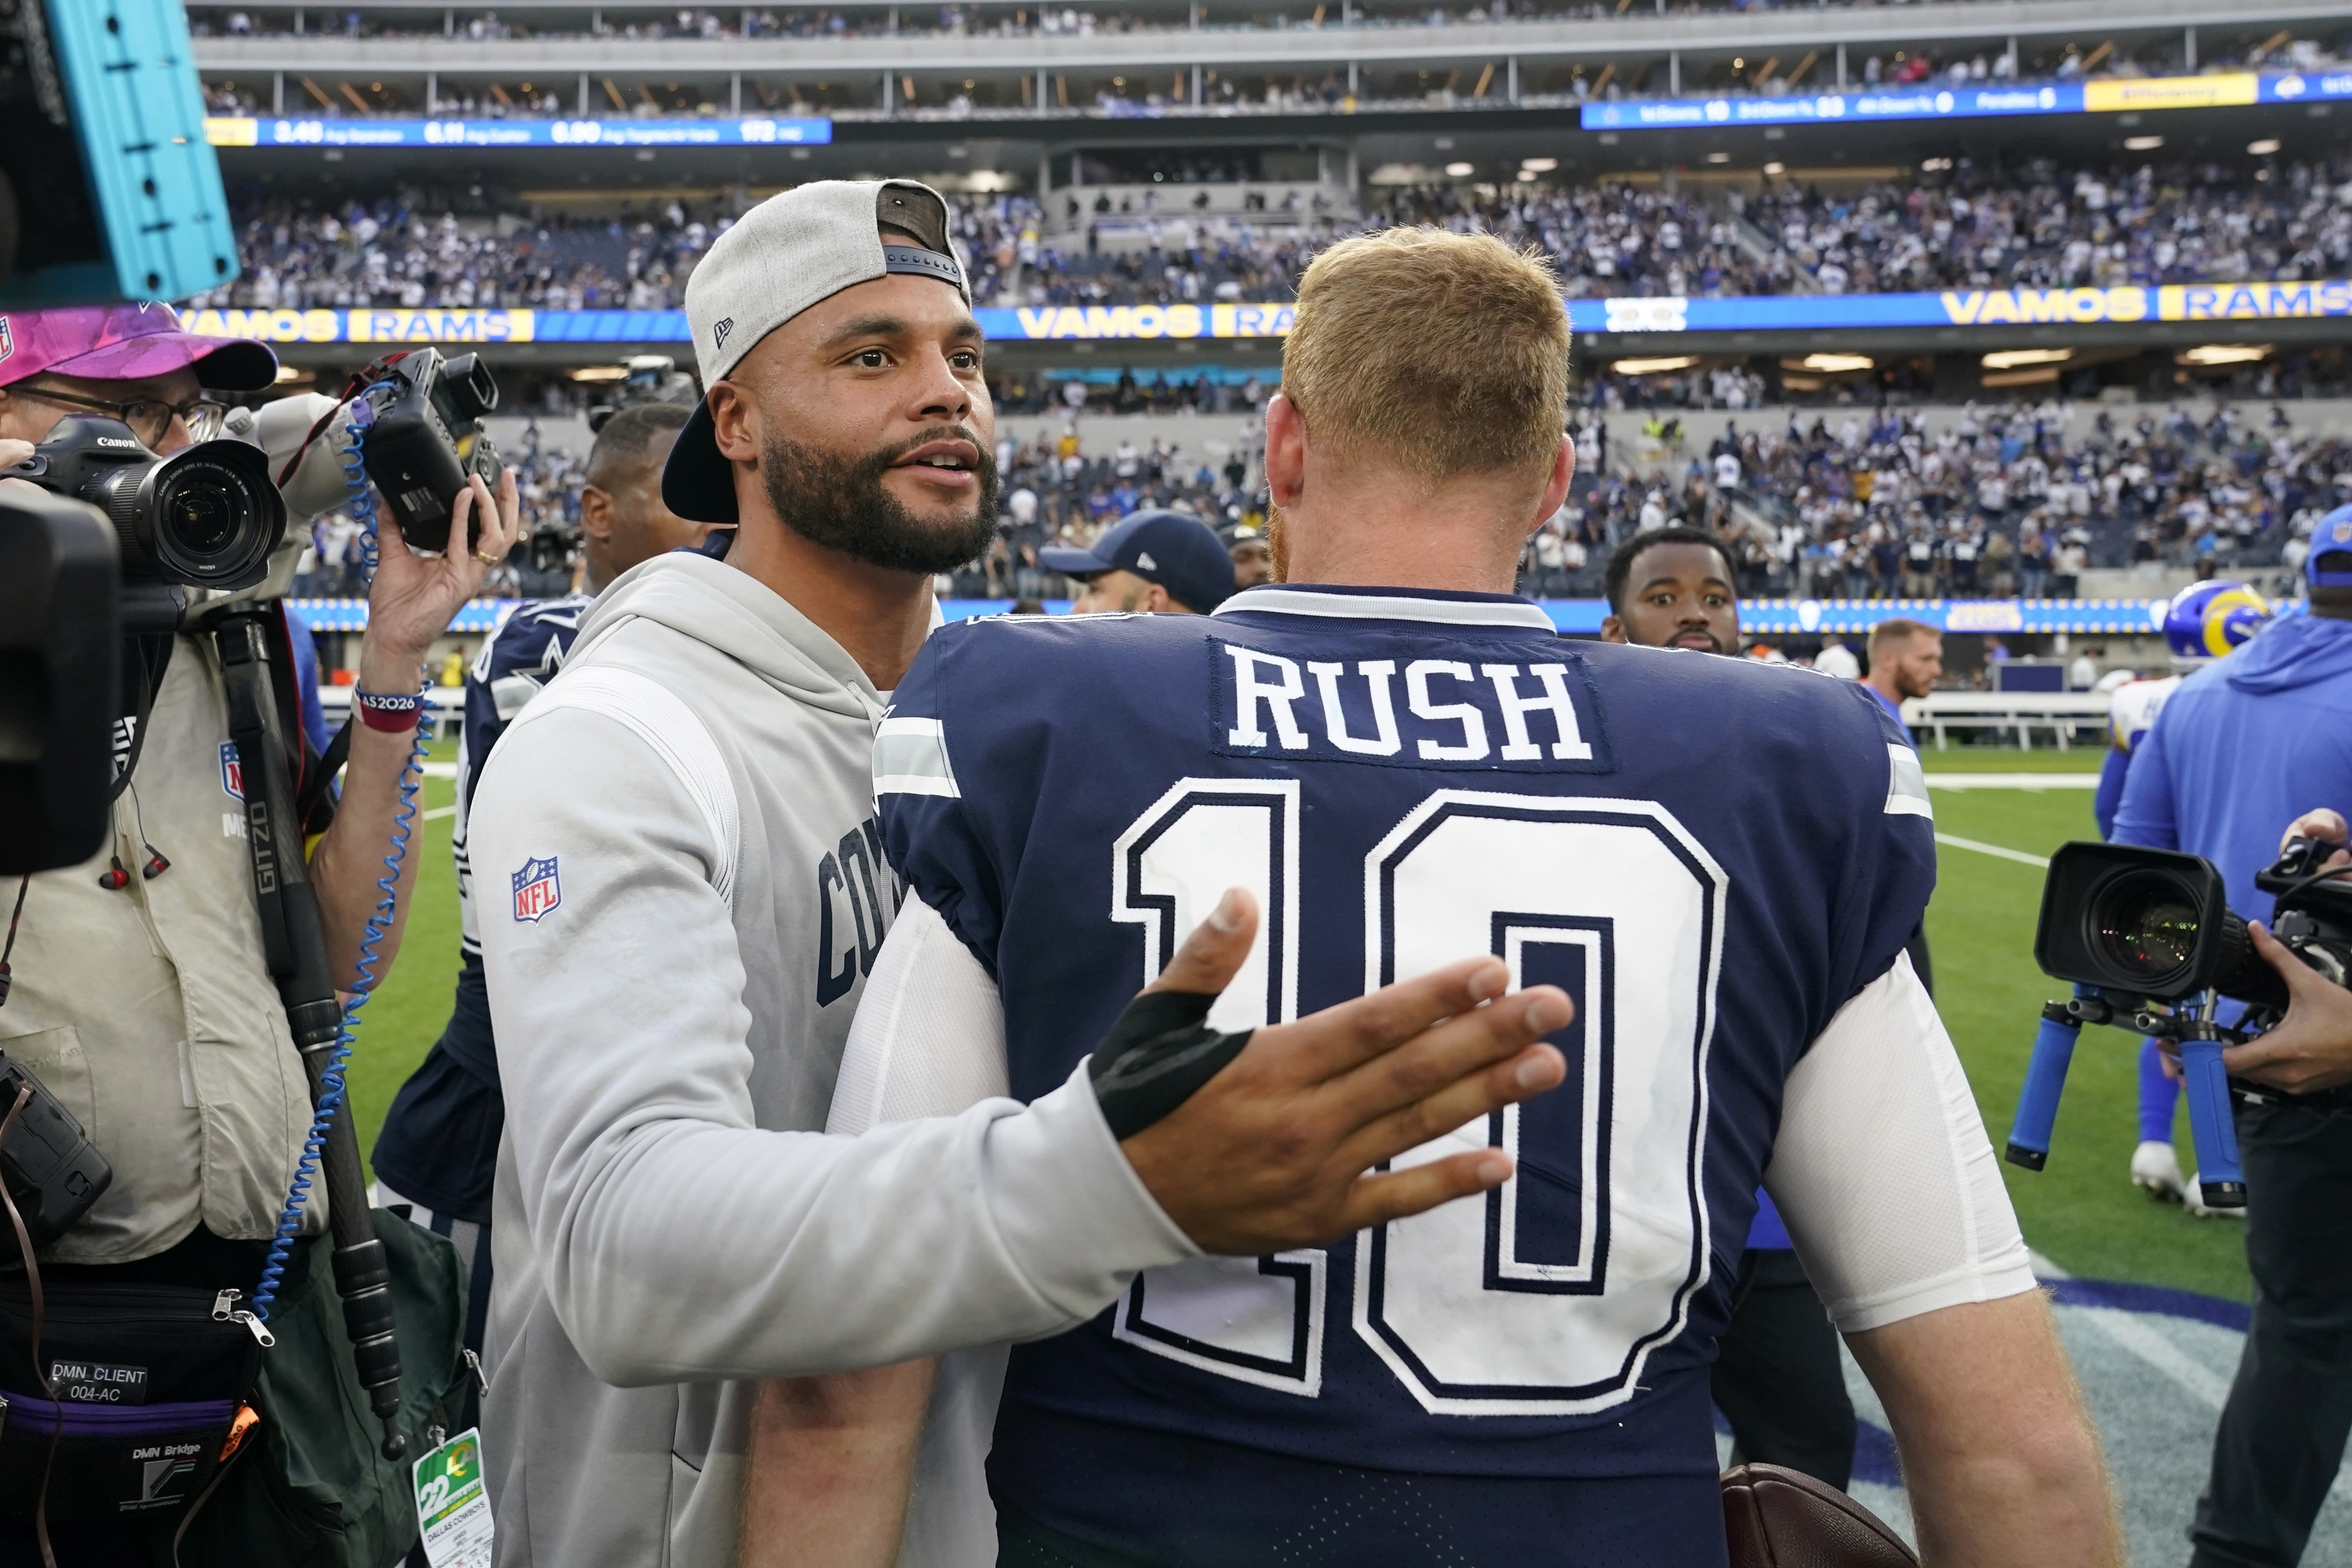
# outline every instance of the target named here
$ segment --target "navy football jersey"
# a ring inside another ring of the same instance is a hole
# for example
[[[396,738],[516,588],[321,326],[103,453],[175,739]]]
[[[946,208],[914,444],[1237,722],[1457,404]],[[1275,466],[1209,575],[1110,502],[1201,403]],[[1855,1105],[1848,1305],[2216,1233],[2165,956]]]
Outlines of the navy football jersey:
[[[1389,1499],[1445,1551],[1353,1561],[1482,1561],[1554,1529],[1591,1532],[1580,1563],[1721,1561],[1707,1375],[1792,1065],[1843,1004],[1890,967],[1918,923],[1935,879],[1933,829],[1916,756],[1872,696],[1855,684],[1710,655],[1568,641],[1527,601],[1481,595],[1268,587],[1239,593],[1211,617],[1000,618],[953,625],[930,637],[877,734],[877,795],[889,858],[1000,984],[1012,1091],[1025,1100],[1057,1086],[1229,885],[1252,887],[1263,913],[1257,948],[1211,1017],[1226,1029],[1294,1018],[1478,952],[1504,957],[1517,984],[1557,983],[1576,1000],[1563,1087],[1404,1156],[1400,1165],[1492,1143],[1516,1154],[1517,1176],[1497,1191],[1321,1247],[1150,1270],[1098,1320],[1013,1353],[990,1474],[1009,1513],[1164,1563],[1325,1561],[1267,1534],[1315,1510],[1299,1474],[1346,1476],[1327,1495]],[[1530,1513],[1498,1506],[1496,1485],[1546,1479]],[[1648,1523],[1612,1534],[1605,1516],[1635,1503]],[[1575,1507],[1583,1482],[1616,1504]]]

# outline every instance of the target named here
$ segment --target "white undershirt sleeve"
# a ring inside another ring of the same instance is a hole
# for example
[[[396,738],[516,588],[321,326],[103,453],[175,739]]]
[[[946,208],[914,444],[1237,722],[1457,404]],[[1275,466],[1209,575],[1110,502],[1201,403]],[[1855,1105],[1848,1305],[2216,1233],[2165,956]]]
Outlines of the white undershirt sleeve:
[[[1956,1304],[1996,1300],[2035,1289],[2026,1248],[1968,1080],[1940,1018],[1906,955],[1837,1013],[1789,1077],[1778,1142],[1763,1181],[1830,1315],[1843,1332],[1864,1331]]]
[[[827,1124],[827,1132],[856,1135],[879,1123],[954,1114],[1008,1091],[1003,1017],[997,984],[937,912],[918,896],[908,898],[884,942],[853,1021]],[[1001,1343],[955,1352],[942,1358],[917,1455],[915,1481],[895,1568],[989,1568],[996,1562],[996,1524],[984,1471],[1009,1354]]]
[[[856,1136],[878,1123],[959,1114],[975,1103],[1008,1093],[1003,1010],[996,984],[933,909],[911,895],[900,910],[878,954],[846,1043],[825,1131]]]

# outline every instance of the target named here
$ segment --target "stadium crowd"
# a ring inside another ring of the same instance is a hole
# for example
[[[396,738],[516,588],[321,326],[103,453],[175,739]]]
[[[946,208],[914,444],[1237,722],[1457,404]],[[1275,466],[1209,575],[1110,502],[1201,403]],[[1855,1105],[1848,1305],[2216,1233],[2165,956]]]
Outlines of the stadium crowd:
[[[2318,162],[2264,165],[2249,184],[2218,165],[2069,170],[2043,161],[2007,177],[1960,161],[1958,168],[1842,194],[1771,182],[1753,198],[1727,189],[1711,205],[1691,191],[1605,180],[1580,186],[1520,185],[1486,195],[1463,185],[1398,190],[1360,220],[1297,209],[1213,219],[1171,204],[1149,248],[1115,253],[1101,247],[1080,192],[1055,192],[1069,227],[1057,240],[1043,206],[1022,195],[967,196],[959,202],[962,244],[973,265],[977,295],[1019,305],[1122,305],[1287,299],[1313,254],[1347,233],[1418,222],[1487,229],[1515,244],[1538,244],[1554,258],[1571,297],[1723,295],[2170,283],[2341,277],[2352,264],[2352,173]],[[693,266],[730,217],[679,204],[604,219],[436,216],[417,195],[320,212],[278,200],[246,205],[239,232],[246,275],[195,303],[246,308],[388,306],[677,309]]]
[[[2073,410],[2055,401],[1967,409],[1938,431],[1917,410],[1774,411],[1744,428],[1738,420],[1704,449],[1686,441],[1675,422],[1653,416],[1634,433],[1629,417],[1585,407],[1571,417],[1581,472],[1570,499],[1528,544],[1523,589],[1543,597],[1594,596],[1610,549],[1634,533],[1675,524],[1717,529],[1740,561],[1743,595],[1838,598],[2076,597],[2084,571],[2149,562],[2258,578],[2267,569],[2296,566],[2316,519],[2352,499],[2352,440],[2296,433],[2281,412],[2221,402],[2204,419],[2179,406],[2120,417],[2103,407],[2076,436]],[[1197,451],[1155,437],[1089,450],[1073,425],[1028,441],[1001,440],[1002,508],[998,534],[982,556],[939,582],[942,596],[1009,599],[1068,597],[1068,585],[1040,563],[1042,550],[1087,545],[1135,510],[1164,506],[1198,514],[1229,539],[1256,537],[1265,521],[1257,452],[1263,431],[1253,413],[1233,444],[1204,441]],[[491,597],[537,597],[573,591],[583,466],[577,455],[540,443],[533,426],[511,458],[519,475],[523,541],[484,586]],[[340,510],[320,518],[298,593],[339,597],[352,592],[360,568],[359,529]],[[1271,387],[1259,384],[1234,405],[1255,410]]]
[[[2220,404],[2203,422],[2180,406],[2120,419],[2103,407],[2082,436],[2069,437],[2070,410],[2055,402],[1980,409],[1972,404],[1939,432],[1917,411],[1790,412],[1781,428],[1763,421],[1742,431],[1737,420],[1703,452],[1686,451],[1670,422],[1649,420],[1632,473],[1609,472],[1580,490],[1530,545],[1529,568],[1538,593],[1583,593],[1606,547],[1638,531],[1677,523],[1716,527],[1733,542],[1746,594],[1830,597],[2074,597],[2084,571],[2152,562],[2247,574],[2296,562],[2318,518],[2352,498],[2352,442],[2296,433],[2280,409],[2252,416],[2241,404]],[[1601,472],[1606,417],[1592,420],[1588,471]]]

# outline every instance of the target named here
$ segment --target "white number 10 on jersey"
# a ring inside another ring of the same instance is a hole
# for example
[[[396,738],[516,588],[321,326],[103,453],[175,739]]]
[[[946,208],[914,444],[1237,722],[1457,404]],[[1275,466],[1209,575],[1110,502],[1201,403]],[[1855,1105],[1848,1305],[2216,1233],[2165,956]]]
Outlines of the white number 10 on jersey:
[[[1708,1265],[1702,1186],[1706,1062],[1721,953],[1726,874],[1669,813],[1655,804],[1445,789],[1428,795],[1365,857],[1363,891],[1366,992],[1483,951],[1505,959],[1514,985],[1559,983],[1580,999],[1577,1019],[1554,1040],[1570,1062],[1562,1088],[1408,1152],[1400,1167],[1490,1144],[1513,1152],[1518,1173],[1498,1191],[1360,1234],[1356,1248],[1352,1328],[1432,1413],[1556,1415],[1602,1411],[1632,1396],[1649,1352],[1678,1332]],[[1211,1016],[1223,1029],[1295,1018],[1300,928],[1298,785],[1296,781],[1183,780],[1134,822],[1115,846],[1113,919],[1142,925],[1147,982],[1229,886],[1251,887],[1263,911],[1255,949]],[[1116,1338],[1139,1349],[1267,1388],[1314,1397],[1321,1389],[1328,1255],[1313,1248],[1259,1259],[1204,1258],[1144,1273],[1115,1311]]]

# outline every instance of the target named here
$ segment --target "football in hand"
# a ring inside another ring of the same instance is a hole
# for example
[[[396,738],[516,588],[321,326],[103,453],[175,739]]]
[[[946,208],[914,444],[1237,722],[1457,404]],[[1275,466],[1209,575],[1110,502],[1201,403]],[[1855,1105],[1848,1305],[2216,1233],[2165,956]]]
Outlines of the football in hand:
[[[1720,1477],[1730,1568],[1917,1568],[1919,1559],[1891,1528],[1843,1492],[1807,1475],[1778,1466],[1752,1463],[1737,1466]]]

